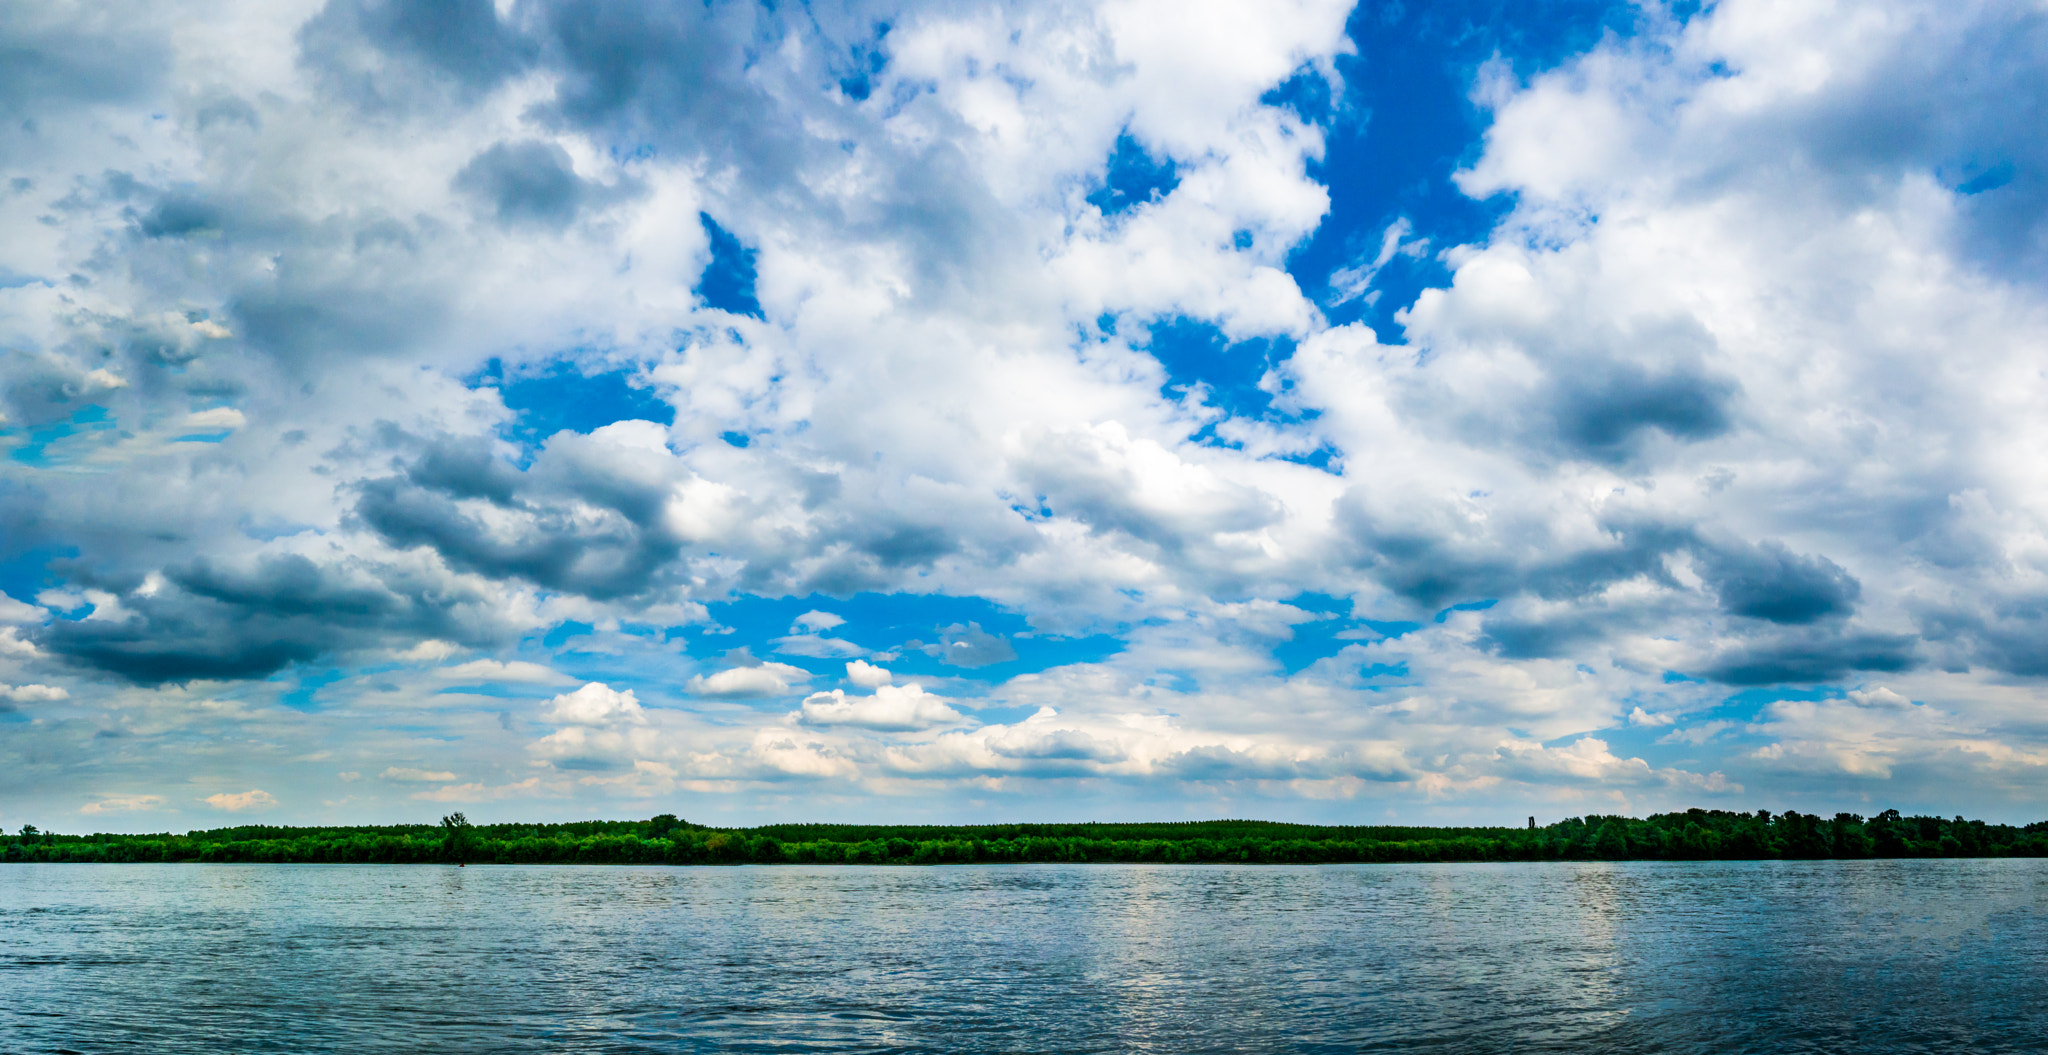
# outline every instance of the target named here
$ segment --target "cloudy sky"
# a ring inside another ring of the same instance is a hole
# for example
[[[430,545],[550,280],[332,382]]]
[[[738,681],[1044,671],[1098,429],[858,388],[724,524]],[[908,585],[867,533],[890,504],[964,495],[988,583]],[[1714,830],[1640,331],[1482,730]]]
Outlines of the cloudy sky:
[[[2037,1],[1593,0],[703,4],[654,0],[4,0],[0,36],[0,826],[174,831],[220,824],[643,816],[669,810],[698,821],[1273,818],[1487,822],[1676,808],[1933,811],[2020,821],[2048,806],[2048,7]]]

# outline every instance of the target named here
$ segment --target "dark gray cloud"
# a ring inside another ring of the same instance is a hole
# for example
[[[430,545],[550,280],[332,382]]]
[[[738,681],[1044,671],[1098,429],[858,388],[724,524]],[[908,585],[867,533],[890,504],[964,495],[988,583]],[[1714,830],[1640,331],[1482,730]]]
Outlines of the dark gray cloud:
[[[747,192],[714,211],[748,242],[750,220],[822,235],[826,232],[905,249],[918,278],[910,294],[923,303],[973,298],[980,303],[1002,303],[1015,271],[1012,254],[1035,251],[1013,210],[995,199],[952,134],[976,135],[949,110],[920,106],[922,118],[947,134],[909,138],[891,135],[854,100],[820,91],[840,84],[846,58],[872,45],[899,15],[893,4],[829,4],[798,11],[745,4],[674,4],[651,0],[544,0],[523,15],[542,44],[542,62],[560,77],[555,96],[537,110],[557,127],[582,133],[624,155],[659,150],[741,173]],[[876,181],[857,201],[819,192],[855,149],[873,160],[862,167]],[[786,58],[802,57],[794,68],[755,61],[763,52],[778,51]],[[908,92],[902,103],[919,106],[918,92]]]
[[[426,446],[424,452],[405,470],[407,479],[422,488],[458,498],[480,498],[501,506],[510,506],[521,483],[521,473],[497,455],[488,439],[481,437],[444,437]]]
[[[1511,450],[1535,462],[1586,461],[1613,467],[1645,467],[1665,456],[1672,444],[1696,444],[1726,435],[1734,428],[1744,395],[1741,381],[1727,373],[1717,339],[1693,318],[1652,315],[1611,320],[1589,305],[1583,326],[1531,325],[1528,318],[1485,310],[1459,310],[1410,336],[1429,343],[1430,369],[1405,380],[1404,402],[1416,420],[1451,424],[1469,441]]]
[[[293,664],[352,650],[438,638],[474,645],[494,643],[504,636],[487,599],[448,582],[424,580],[404,570],[355,562],[339,567],[323,567],[300,555],[281,555],[230,568],[202,559],[166,573],[166,582],[151,588],[133,580],[99,582],[119,589],[120,615],[54,620],[38,633],[43,646],[77,664],[144,684],[262,677]],[[75,571],[70,581],[93,580]]]
[[[0,351],[0,395],[9,423],[33,426],[61,421],[88,407],[104,403],[118,392],[120,385],[117,376],[98,373],[62,356],[5,349]]]
[[[513,467],[482,437],[417,437],[389,425],[377,431],[373,447],[393,452],[401,471],[353,484],[352,516],[393,547],[431,549],[455,569],[600,599],[635,598],[678,587],[685,558],[716,551],[730,576],[703,589],[846,596],[866,590],[891,589],[949,556],[998,565],[1032,550],[1038,540],[1025,527],[975,506],[961,511],[959,520],[943,525],[928,522],[949,512],[941,506],[919,510],[925,522],[904,522],[883,496],[816,511],[800,530],[748,531],[709,546],[689,542],[679,534],[674,515],[696,513],[685,494],[692,475],[670,456],[565,431],[550,438],[525,470]],[[812,511],[822,475],[786,465],[769,452],[754,452],[768,480],[792,485],[775,502]]]
[[[1552,601],[1581,598],[1619,582],[1644,576],[1666,584],[1673,582],[1665,564],[1666,556],[1697,544],[1691,528],[1648,522],[1620,520],[1607,524],[1602,545],[1576,549],[1533,538],[1462,538],[1434,522],[1394,525],[1372,515],[1356,495],[1339,511],[1354,566],[1386,588],[1431,613],[1453,604],[1532,594]]]
[[[906,524],[889,529],[864,541],[861,548],[876,557],[885,567],[896,568],[929,565],[933,560],[961,550],[961,542],[954,534],[939,526]]]
[[[19,0],[0,1],[0,114],[18,120],[80,104],[110,103],[136,99],[156,90],[170,70],[171,57],[165,36],[150,15],[149,5],[122,3],[66,4]]]
[[[1921,637],[1950,650],[1945,666],[1964,671],[1974,664],[2021,677],[2048,677],[2048,596],[1998,596],[1978,610],[1953,604],[1923,606],[1915,613]]]
[[[1834,625],[1852,615],[1862,587],[1852,575],[1825,557],[1795,554],[1778,542],[1713,542],[1702,538],[1698,529],[1661,523],[1618,521],[1607,525],[1606,545],[1572,551],[1547,541],[1535,547],[1517,539],[1463,540],[1442,532],[1382,530],[1353,507],[1353,538],[1362,548],[1358,566],[1381,585],[1416,602],[1421,613],[1455,604],[1533,596],[1546,601],[1580,601],[1616,583],[1642,578],[1672,590],[1680,589],[1667,561],[1689,553],[1722,611],[1771,624],[1798,626],[1827,621]],[[1919,663],[1910,639],[1845,630],[1795,639],[1765,633],[1753,644],[1715,658],[1708,676],[1734,685],[1826,681],[1856,670],[1898,671]],[[1531,617],[1512,606],[1484,617],[1481,646],[1506,659],[1559,658],[1622,633],[1671,619],[1688,606],[1679,594],[1653,607],[1638,602],[1618,608],[1579,607],[1568,613]]]
[[[1784,624],[1804,624],[1852,613],[1862,585],[1846,571],[1823,556],[1802,556],[1791,552],[1778,542],[1769,540],[1754,546],[1737,545],[1716,547],[1702,553],[1704,578],[1716,591],[1725,610],[1732,614]]]
[[[438,93],[471,100],[532,63],[537,45],[514,27],[500,21],[493,0],[332,0],[298,31],[301,59],[330,88],[356,105],[374,109],[411,107]]]
[[[0,479],[0,561],[9,561],[20,557],[26,551],[39,544],[46,544],[52,526],[43,514],[50,502],[48,492],[34,484],[17,480]]]
[[[1306,767],[1287,760],[1260,757],[1221,746],[1205,746],[1190,749],[1167,758],[1159,764],[1162,770],[1178,778],[1199,781],[1254,780],[1290,780],[1323,775],[1320,767]]]
[[[943,664],[974,668],[1017,660],[1017,654],[1010,642],[1003,637],[987,632],[975,621],[964,624],[955,624],[942,628],[940,641],[930,649]]]
[[[1567,616],[1541,620],[1518,618],[1485,618],[1482,645],[1501,657],[1512,660],[1557,658],[1570,655],[1581,646],[1602,640],[1616,629],[1616,620],[1585,612],[1575,612]]]
[[[2040,59],[2048,50],[2048,11],[2026,4],[1973,5],[1968,18],[1937,8],[1913,13],[1914,30],[1876,58],[1836,72],[1823,88],[1786,113],[1772,138],[1751,145],[1803,180],[1824,172],[1844,198],[1864,200],[1890,182],[1870,176],[1928,172],[1959,192],[1957,244],[1966,256],[1995,273],[2040,281],[2048,266],[2048,139],[2038,134],[2037,121],[2014,119],[2015,114],[2048,114],[2048,78]]]
[[[228,96],[215,99],[202,105],[195,113],[194,122],[199,131],[206,132],[217,128],[238,126],[249,131],[260,131],[263,122],[257,110],[247,101],[238,97]]]
[[[1015,759],[1046,762],[1091,762],[1104,763],[1120,761],[1127,755],[1120,746],[1078,730],[1059,730],[1039,736],[1014,742],[997,741],[990,744],[991,750],[998,755]]]
[[[189,192],[175,192],[165,195],[138,221],[138,228],[146,238],[181,238],[204,232],[218,232],[223,224],[224,210],[217,203]]]
[[[1857,672],[1893,673],[1912,669],[1921,663],[1915,637],[1865,632],[1832,632],[1819,628],[1764,637],[1715,657],[1699,674],[1713,681],[1738,686],[1831,682]]]
[[[550,589],[606,599],[642,594],[654,584],[655,573],[678,558],[681,544],[643,517],[637,519],[613,505],[615,516],[592,518],[563,503],[524,503],[513,526],[492,525],[464,510],[449,493],[430,489],[396,476],[360,484],[353,513],[390,544],[401,549],[428,547],[455,568],[497,578],[520,579]]]
[[[1558,435],[1568,448],[1585,457],[1611,462],[1626,460],[1643,431],[1656,430],[1678,441],[1705,440],[1726,432],[1730,425],[1729,407],[1740,390],[1735,381],[1685,369],[1651,370],[1629,361],[1570,365],[1555,376],[1552,403]]]
[[[495,144],[472,159],[455,177],[455,186],[490,208],[501,224],[531,223],[558,228],[572,221],[592,190],[575,172],[569,155],[557,144],[539,141]]]
[[[651,0],[556,0],[534,6],[531,17],[546,42],[546,62],[563,78],[547,112],[569,127],[604,131],[613,141],[688,145],[687,149],[752,161],[748,168],[788,171],[797,139],[762,123],[779,106],[745,74],[750,47],[767,44],[777,32],[772,20],[751,5],[670,4]]]
[[[272,249],[267,255],[275,265],[236,286],[225,306],[244,342],[300,371],[311,373],[359,358],[415,351],[438,332],[448,318],[447,291],[436,268],[434,238],[422,236],[406,221],[374,214],[340,217],[254,242],[248,250]]]

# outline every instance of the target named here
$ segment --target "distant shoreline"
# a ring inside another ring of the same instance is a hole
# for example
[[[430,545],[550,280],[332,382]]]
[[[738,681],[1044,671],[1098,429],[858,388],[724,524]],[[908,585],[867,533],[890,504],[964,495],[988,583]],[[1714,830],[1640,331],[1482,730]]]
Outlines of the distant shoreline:
[[[938,826],[790,824],[718,829],[663,815],[643,821],[473,825],[457,813],[434,825],[339,827],[242,826],[176,835],[57,835],[32,829],[0,837],[0,862],[41,863],[741,864],[913,865],[1026,863],[1315,864],[1666,860],[1782,860],[2048,857],[2048,821],[2016,826],[1931,817],[1782,814],[1694,810],[1639,819],[1593,815],[1540,827],[1444,828],[1404,826],[1322,826],[1236,820],[1148,823],[1010,824]]]

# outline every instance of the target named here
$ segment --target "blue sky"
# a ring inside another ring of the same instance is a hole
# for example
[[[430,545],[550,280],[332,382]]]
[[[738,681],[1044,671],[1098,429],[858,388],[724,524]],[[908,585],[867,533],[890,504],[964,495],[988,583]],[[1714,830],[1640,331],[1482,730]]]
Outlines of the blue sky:
[[[1920,810],[2032,821],[2047,780],[2048,575],[2044,151],[2029,122],[2048,93],[2048,18],[2007,5],[1583,2],[773,6],[329,0],[297,4],[6,6],[0,139],[0,825],[155,830],[226,822],[629,816],[671,811],[704,821],[1204,817],[1462,822],[1679,808]]]

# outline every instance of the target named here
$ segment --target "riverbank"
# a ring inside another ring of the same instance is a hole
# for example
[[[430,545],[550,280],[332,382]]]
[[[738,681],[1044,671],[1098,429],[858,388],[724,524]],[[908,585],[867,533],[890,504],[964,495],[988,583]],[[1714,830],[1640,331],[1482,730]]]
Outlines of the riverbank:
[[[1640,818],[1589,815],[1535,828],[1441,828],[1394,826],[1316,826],[1257,821],[916,826],[793,824],[728,829],[696,825],[667,814],[642,821],[470,825],[457,814],[436,825],[333,827],[246,826],[184,833],[71,835],[34,832],[0,837],[0,861],[62,863],[153,862],[611,864],[917,864],[1060,862],[1189,863],[1362,863],[1607,860],[1734,860],[2048,856],[2048,821],[2017,827],[1956,818],[1838,815],[1693,810]]]

